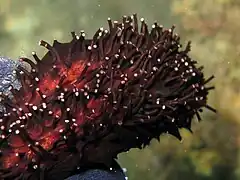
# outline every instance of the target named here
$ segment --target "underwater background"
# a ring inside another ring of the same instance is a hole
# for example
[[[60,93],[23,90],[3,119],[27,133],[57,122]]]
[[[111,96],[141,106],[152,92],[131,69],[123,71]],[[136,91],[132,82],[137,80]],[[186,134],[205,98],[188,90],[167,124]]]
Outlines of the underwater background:
[[[113,20],[120,20],[123,15],[131,15],[136,12],[139,18],[144,17],[150,28],[155,21],[169,29],[175,23],[177,33],[181,35],[183,45],[190,40],[192,41],[192,50],[190,56],[204,66],[204,71],[207,77],[214,75],[215,79],[210,83],[217,88],[209,94],[209,104],[218,110],[218,115],[205,109],[200,123],[194,122],[192,134],[185,130],[180,131],[184,140],[180,142],[170,135],[162,135],[159,143],[154,140],[149,147],[143,150],[135,149],[119,155],[119,162],[123,168],[127,169],[126,173],[129,180],[180,180],[184,179],[205,180],[240,180],[240,56],[240,0],[123,0],[119,1],[107,0],[40,0],[36,1],[30,0],[0,0],[0,56],[4,56],[15,60],[22,56],[32,58],[31,51],[36,51],[40,57],[46,53],[44,48],[38,46],[38,41],[42,39],[51,43],[55,39],[61,42],[67,42],[71,40],[71,31],[78,33],[83,29],[89,39],[99,27],[107,28],[107,20],[109,16]]]

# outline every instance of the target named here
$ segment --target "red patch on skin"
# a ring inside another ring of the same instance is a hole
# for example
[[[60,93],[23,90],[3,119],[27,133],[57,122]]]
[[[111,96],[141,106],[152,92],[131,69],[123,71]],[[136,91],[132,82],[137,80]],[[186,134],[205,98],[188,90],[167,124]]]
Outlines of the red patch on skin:
[[[35,124],[30,128],[28,128],[28,132],[30,137],[34,140],[38,140],[42,135],[43,131],[43,127],[41,125]]]
[[[10,153],[6,155],[2,158],[3,167],[5,168],[9,168],[14,166],[18,163],[20,158],[19,158],[18,154],[16,157],[16,153],[12,153],[14,152]]]
[[[28,147],[27,145],[19,135],[11,135],[9,138],[9,146],[13,147],[14,148],[14,152],[17,153],[23,153],[27,152],[29,148]]]
[[[82,123],[83,125],[85,121],[85,117],[83,112],[81,111],[77,113],[76,114],[76,124],[80,125],[81,127]]]
[[[11,135],[9,138],[9,144],[11,147],[18,148],[22,147],[26,144],[25,143],[19,135]]]
[[[29,148],[28,147],[26,144],[24,146],[16,148],[15,151],[15,152],[19,153],[23,153],[27,152]]]
[[[43,148],[47,150],[51,149],[53,145],[59,138],[60,137],[59,132],[53,131],[54,132],[49,132],[43,135],[40,141],[39,142],[39,143]]]
[[[39,84],[39,88],[41,92],[45,95],[49,96],[56,88],[56,86],[57,86],[59,82],[59,78],[53,79],[54,78],[49,75],[49,74],[45,74],[44,78],[40,80]]]
[[[35,154],[32,150],[28,149],[27,153],[26,154],[27,159],[33,159],[36,155]]]
[[[79,61],[74,62],[69,70],[68,69],[67,75],[65,81],[68,81],[73,83],[73,82],[77,80],[78,76],[79,78],[82,73],[86,65],[86,64],[83,60],[79,60]]]
[[[55,116],[56,118],[56,116],[61,117],[62,113],[61,109],[58,107],[53,107],[52,109],[53,115],[51,116]]]
[[[102,108],[103,104],[103,100],[101,99],[90,99],[87,105],[87,108],[92,110],[91,117],[92,118],[100,116],[103,112],[101,110],[103,107]]]
[[[44,122],[44,126],[47,127],[51,127],[53,125],[53,121],[55,120],[52,119],[45,119]]]

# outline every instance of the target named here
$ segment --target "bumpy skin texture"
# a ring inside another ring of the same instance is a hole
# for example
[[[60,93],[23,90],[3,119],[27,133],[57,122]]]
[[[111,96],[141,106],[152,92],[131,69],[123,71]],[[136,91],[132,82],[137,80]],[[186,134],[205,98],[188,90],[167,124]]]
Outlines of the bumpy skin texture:
[[[190,42],[182,50],[179,36],[173,32],[174,28],[164,29],[155,22],[150,31],[146,23],[142,18],[140,29],[136,15],[130,17],[123,17],[122,22],[113,22],[109,19],[109,30],[99,29],[91,39],[85,39],[85,35],[82,31],[79,36],[72,32],[72,41],[65,43],[61,43],[55,40],[52,46],[44,41],[40,41],[40,45],[48,49],[47,54],[41,59],[33,52],[33,56],[36,63],[26,58],[20,59],[31,66],[30,70],[19,66],[16,73],[22,87],[18,90],[11,89],[12,97],[1,95],[3,107],[7,110],[3,113],[0,112],[1,144],[0,178],[7,180],[24,179],[28,180],[47,179],[56,180],[60,177],[65,178],[78,173],[77,170],[89,167],[93,169],[107,169],[111,167],[114,159],[119,153],[127,151],[132,148],[144,148],[154,138],[158,139],[162,133],[168,133],[181,140],[179,128],[185,128],[191,131],[191,123],[195,114],[200,121],[200,112],[205,108],[216,111],[206,104],[209,90],[214,88],[205,86],[213,77],[205,79],[201,67],[197,67],[197,63],[188,56],[190,49]]]
[[[19,89],[21,86],[20,82],[17,80],[16,75],[13,70],[16,70],[17,66],[20,65],[20,62],[12,60],[8,58],[4,57],[0,57],[0,92],[2,92],[6,94],[11,94],[10,90],[9,92],[9,87],[13,87],[14,88]],[[116,166],[114,169],[110,170],[92,169],[86,170],[83,172],[79,174],[77,174],[66,179],[67,180],[125,180],[125,176],[123,172],[120,167],[121,166],[115,165]],[[4,109],[0,109],[1,112]]]

